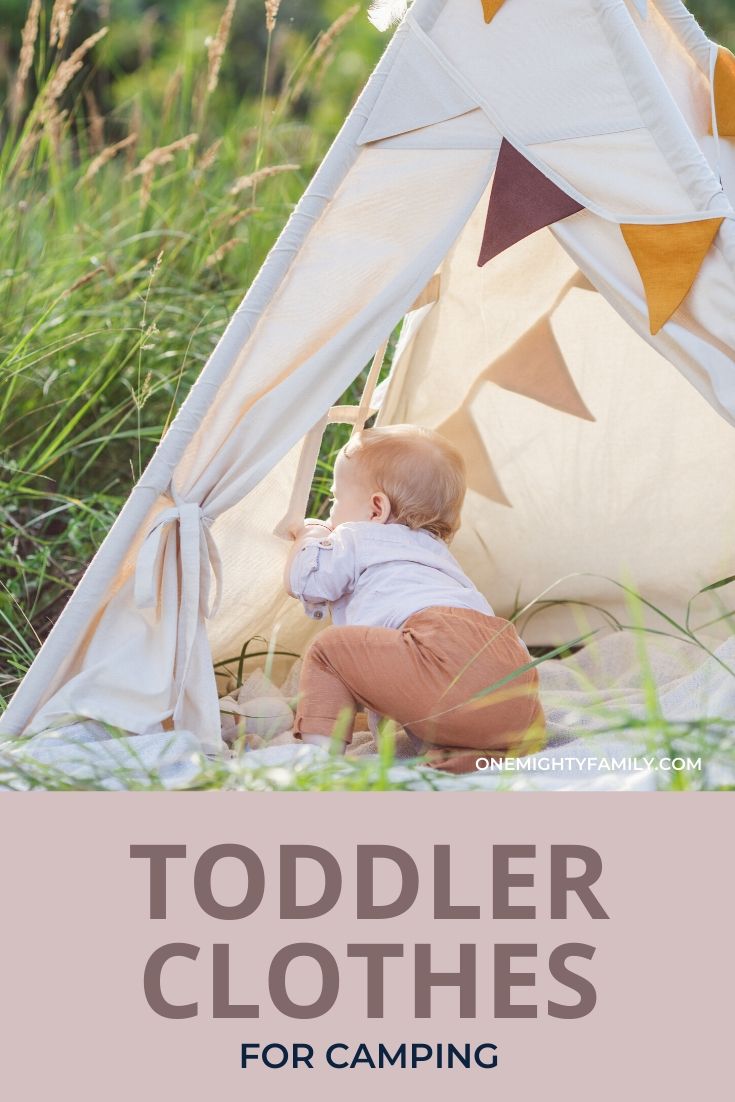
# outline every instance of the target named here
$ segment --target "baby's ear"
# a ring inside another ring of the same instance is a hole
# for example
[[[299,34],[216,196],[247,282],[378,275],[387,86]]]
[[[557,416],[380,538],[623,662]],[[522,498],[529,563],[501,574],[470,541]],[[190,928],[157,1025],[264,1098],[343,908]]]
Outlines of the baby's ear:
[[[391,514],[391,504],[389,499],[385,493],[378,491],[371,496],[371,515],[370,520],[375,522],[384,524],[388,522]]]

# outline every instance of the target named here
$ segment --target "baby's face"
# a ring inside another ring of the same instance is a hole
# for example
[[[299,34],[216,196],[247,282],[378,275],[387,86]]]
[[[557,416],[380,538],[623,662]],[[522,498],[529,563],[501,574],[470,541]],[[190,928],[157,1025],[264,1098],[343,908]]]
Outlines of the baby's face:
[[[375,519],[374,495],[379,492],[361,472],[359,463],[354,459],[347,458],[341,451],[335,463],[332,491],[333,501],[328,521],[332,527],[351,521],[369,521]]]

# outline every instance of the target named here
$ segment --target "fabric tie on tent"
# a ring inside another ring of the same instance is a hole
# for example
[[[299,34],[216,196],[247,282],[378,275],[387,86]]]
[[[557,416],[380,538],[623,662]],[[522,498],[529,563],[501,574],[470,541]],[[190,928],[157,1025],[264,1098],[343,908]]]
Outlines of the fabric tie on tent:
[[[502,6],[505,0],[482,0],[484,19],[486,23],[490,23],[499,10]]]
[[[164,510],[155,518],[146,534],[137,557],[134,580],[134,601],[137,608],[155,608],[158,604],[162,566],[168,541],[176,536],[178,526],[179,558],[181,563],[176,652],[173,675],[176,690],[173,718],[175,724],[200,618],[214,617],[219,609],[223,587],[222,561],[210,528],[213,519],[206,515],[199,503],[183,501],[172,487],[172,507]],[[211,578],[214,573],[216,589],[214,600],[210,603]]]
[[[735,56],[725,47],[719,46],[715,64],[713,86],[715,120],[709,130],[714,131],[714,122],[716,122],[719,136],[730,137],[735,137]]]
[[[687,295],[698,273],[702,263],[724,219],[720,217],[698,221],[672,224],[620,224],[621,231],[631,253],[642,280],[649,313],[650,332],[654,336],[669,319]]]
[[[495,257],[534,232],[584,209],[581,205],[569,196],[524,157],[504,137],[500,147],[489,203],[478,263],[480,267]]]

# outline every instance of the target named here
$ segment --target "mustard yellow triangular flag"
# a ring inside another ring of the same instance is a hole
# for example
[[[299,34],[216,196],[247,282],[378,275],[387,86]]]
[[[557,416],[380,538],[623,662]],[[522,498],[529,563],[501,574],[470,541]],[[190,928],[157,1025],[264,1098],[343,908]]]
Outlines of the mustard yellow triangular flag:
[[[484,17],[486,23],[490,23],[493,18],[503,4],[505,0],[482,0],[482,2]]]
[[[735,57],[728,49],[719,46],[714,73],[714,104],[717,123],[718,135],[726,137],[735,137]]]
[[[621,231],[641,276],[648,306],[650,331],[653,336],[662,328],[687,295],[697,275],[702,262],[712,243],[724,219],[722,217],[675,224],[620,224]]]

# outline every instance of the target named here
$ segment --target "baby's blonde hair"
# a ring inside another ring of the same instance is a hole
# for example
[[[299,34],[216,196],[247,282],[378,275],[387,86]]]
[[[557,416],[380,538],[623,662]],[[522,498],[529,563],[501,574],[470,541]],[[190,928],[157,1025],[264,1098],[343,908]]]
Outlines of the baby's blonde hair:
[[[460,526],[460,514],[466,490],[465,466],[461,454],[442,436],[430,429],[404,424],[364,430],[355,434],[342,450],[345,458],[356,461],[379,490],[386,494],[391,504],[390,520],[415,530],[423,529],[448,543]]]

